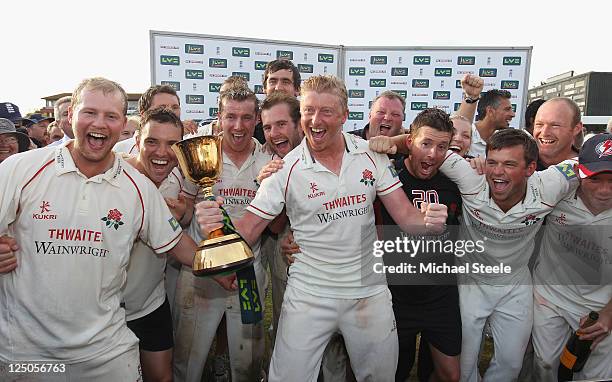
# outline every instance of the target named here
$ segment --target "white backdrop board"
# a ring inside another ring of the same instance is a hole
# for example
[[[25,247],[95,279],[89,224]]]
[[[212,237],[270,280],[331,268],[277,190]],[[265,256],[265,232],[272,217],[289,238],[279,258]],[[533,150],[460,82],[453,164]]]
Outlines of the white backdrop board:
[[[466,74],[476,74],[483,78],[485,84],[484,91],[496,88],[508,90],[512,95],[511,102],[517,113],[511,124],[512,127],[524,127],[522,122],[527,94],[531,47],[517,48],[424,47],[343,47],[344,63],[343,74],[349,93],[349,119],[344,128],[349,130],[363,127],[367,123],[370,103],[380,92],[387,90],[397,91],[407,99],[405,128],[423,108],[430,107],[438,107],[451,114],[457,109],[462,98],[462,92],[459,81]]]
[[[339,76],[341,47],[300,43],[178,33],[150,31],[151,57],[151,76],[153,84],[171,84],[177,91],[181,101],[182,119],[193,119],[200,120],[217,116],[217,98],[220,86],[226,78],[232,75],[240,75],[248,79],[249,87],[255,91],[260,99],[264,98],[262,79],[266,63],[278,58],[288,58],[300,69],[302,80],[317,74],[331,74]]]
[[[485,81],[484,91],[496,88],[510,91],[516,116],[511,123],[511,127],[523,127],[523,116],[526,103],[532,47],[373,47],[339,46],[220,36],[150,31],[151,77],[152,84],[169,84],[175,87],[181,100],[182,118],[199,120],[215,117],[217,112],[217,98],[220,86],[227,77],[235,74],[244,76],[260,99],[264,98],[262,78],[267,62],[279,58],[288,58],[300,69],[302,81],[315,74],[334,74],[344,79],[349,93],[349,118],[344,126],[344,131],[362,128],[367,122],[371,101],[383,90],[395,90],[407,99],[405,128],[423,108],[436,106],[451,114],[457,109],[462,97],[459,81],[467,73],[480,75]]]

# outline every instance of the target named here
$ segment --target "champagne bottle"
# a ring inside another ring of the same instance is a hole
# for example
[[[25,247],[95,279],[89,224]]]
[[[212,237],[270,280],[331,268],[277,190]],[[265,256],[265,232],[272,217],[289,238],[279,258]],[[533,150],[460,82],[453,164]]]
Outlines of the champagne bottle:
[[[591,311],[585,323],[575,332],[570,337],[560,357],[560,364],[558,370],[558,381],[571,381],[573,378],[573,373],[581,371],[585,364],[591,352],[590,348],[593,341],[591,340],[583,340],[579,339],[580,334],[580,330],[588,327],[594,324],[599,319],[599,313]]]

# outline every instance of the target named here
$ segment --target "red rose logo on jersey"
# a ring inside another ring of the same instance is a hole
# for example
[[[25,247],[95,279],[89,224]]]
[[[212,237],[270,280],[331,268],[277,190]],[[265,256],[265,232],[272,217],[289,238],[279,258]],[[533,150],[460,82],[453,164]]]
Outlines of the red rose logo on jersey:
[[[107,227],[113,227],[116,231],[121,225],[125,224],[121,221],[122,215],[122,214],[118,209],[113,209],[109,211],[107,216],[102,218],[101,220],[105,222]]]
[[[532,225],[534,224],[541,220],[541,218],[537,218],[535,215],[531,214],[530,214],[522,221],[520,222],[528,226]]]
[[[563,225],[567,225],[567,218],[565,214],[563,213],[561,213],[561,215],[555,218],[555,220],[558,224]]]
[[[601,157],[606,156],[612,155],[612,140],[607,140],[598,144],[595,149],[596,152],[599,156],[599,158],[603,158]]]
[[[373,186],[375,179],[373,176],[373,174],[370,170],[366,169],[365,169],[362,174],[362,179],[359,181],[361,182],[368,186],[368,185]]]

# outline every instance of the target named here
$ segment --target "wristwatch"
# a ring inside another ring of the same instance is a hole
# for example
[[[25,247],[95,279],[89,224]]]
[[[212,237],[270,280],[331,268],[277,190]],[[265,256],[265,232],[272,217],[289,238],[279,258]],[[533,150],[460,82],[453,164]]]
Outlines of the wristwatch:
[[[471,98],[470,96],[464,94],[464,99],[467,104],[472,104],[478,102],[480,99],[480,97],[475,98]]]

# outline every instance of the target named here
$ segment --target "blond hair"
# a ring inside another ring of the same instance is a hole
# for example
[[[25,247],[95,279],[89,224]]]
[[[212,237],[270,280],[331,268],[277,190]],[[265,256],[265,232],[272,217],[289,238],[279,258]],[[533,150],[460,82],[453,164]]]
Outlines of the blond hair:
[[[311,91],[319,93],[329,93],[338,96],[340,105],[344,111],[348,111],[348,93],[344,81],[334,76],[328,75],[317,75],[309,78],[302,83],[300,93],[302,97],[307,92]]]
[[[81,103],[82,91],[86,89],[94,91],[98,90],[102,91],[105,96],[117,92],[120,94],[123,100],[123,115],[127,115],[128,102],[127,95],[124,89],[118,83],[101,77],[92,77],[94,78],[89,78],[82,81],[73,92],[71,100],[71,106],[73,110]]]
[[[132,115],[127,118],[127,122],[132,122],[137,126],[136,130],[140,130],[141,126],[141,117],[138,115]]]

